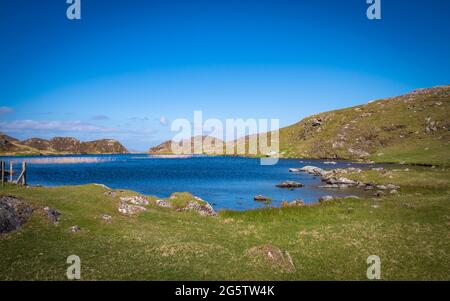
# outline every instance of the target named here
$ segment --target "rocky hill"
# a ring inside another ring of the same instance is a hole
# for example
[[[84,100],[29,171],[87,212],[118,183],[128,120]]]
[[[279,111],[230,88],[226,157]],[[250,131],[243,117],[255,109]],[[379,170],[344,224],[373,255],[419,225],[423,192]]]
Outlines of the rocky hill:
[[[408,94],[391,98],[378,100],[354,107],[317,114],[306,118],[293,125],[280,129],[280,157],[288,157],[359,160],[364,161],[408,163],[421,164],[450,164],[450,158],[448,154],[450,147],[450,85],[425,89],[419,89]],[[170,153],[170,141],[150,150],[154,153]],[[248,142],[248,136],[240,139]],[[236,144],[236,141],[227,143]]]
[[[224,142],[218,138],[207,136],[196,136],[189,139],[183,140],[177,143],[181,147],[184,145],[190,145],[190,151],[184,154],[194,154],[194,144],[195,140],[203,142],[203,153],[208,154],[214,154],[216,149],[217,148],[222,150],[224,146]],[[172,149],[172,141],[170,140],[164,142],[157,146],[151,148],[149,151],[150,154],[173,154]]]
[[[32,155],[63,154],[107,154],[128,153],[128,151],[122,144],[115,140],[110,139],[106,139],[87,142],[82,142],[77,139],[70,137],[56,137],[50,140],[47,140],[39,138],[32,138],[22,141],[0,133],[0,155]]]
[[[328,158],[335,159],[370,160],[378,162],[399,162],[423,164],[450,164],[448,153],[450,145],[450,86],[444,86],[427,89],[420,89],[402,96],[374,101],[351,108],[322,113],[306,118],[294,125],[281,129],[280,134],[280,141],[281,155],[289,157]]]

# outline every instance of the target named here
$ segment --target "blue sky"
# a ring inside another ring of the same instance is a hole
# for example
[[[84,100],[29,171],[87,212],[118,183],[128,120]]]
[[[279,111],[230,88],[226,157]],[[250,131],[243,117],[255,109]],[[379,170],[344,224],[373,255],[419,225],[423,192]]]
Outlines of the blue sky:
[[[170,130],[170,121],[179,118],[192,119],[194,110],[202,110],[205,118],[279,118],[282,126],[289,125],[311,114],[366,102],[370,100],[398,95],[420,87],[450,84],[450,0],[417,1],[382,0],[382,20],[371,21],[366,18],[366,0],[251,1],[247,0],[172,1],[126,0],[81,0],[82,20],[72,21],[66,19],[66,0],[0,0],[0,130],[21,139],[32,137],[72,136],[85,140],[109,137],[118,139],[131,149],[143,150],[173,136]]]

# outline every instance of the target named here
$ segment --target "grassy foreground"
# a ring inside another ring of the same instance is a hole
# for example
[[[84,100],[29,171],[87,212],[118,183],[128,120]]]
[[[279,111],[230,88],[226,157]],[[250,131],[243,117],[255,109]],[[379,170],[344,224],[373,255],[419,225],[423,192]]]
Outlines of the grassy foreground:
[[[117,211],[119,196],[136,194],[120,190],[115,197],[105,195],[106,188],[95,185],[53,188],[8,186],[0,189],[0,194],[17,196],[36,206],[49,206],[60,211],[62,215],[58,226],[49,223],[43,212],[37,210],[28,223],[14,233],[0,235],[0,280],[64,280],[67,267],[66,260],[72,253],[81,257],[82,280],[312,280],[317,279],[366,280],[367,256],[378,255],[381,259],[381,278],[387,280],[450,279],[450,174],[449,170],[424,167],[392,170],[386,171],[372,171],[346,176],[381,183],[393,183],[402,185],[399,194],[365,200],[344,199],[313,206],[269,209],[241,212],[220,212],[217,217],[203,217],[194,212],[178,212],[148,204],[148,210],[133,217],[124,216]],[[285,259],[267,257],[267,250],[276,255],[280,249]],[[69,233],[68,229],[76,224],[83,230],[78,233]],[[102,214],[112,215],[112,220],[109,224],[101,219]],[[288,263],[289,256],[294,266]]]

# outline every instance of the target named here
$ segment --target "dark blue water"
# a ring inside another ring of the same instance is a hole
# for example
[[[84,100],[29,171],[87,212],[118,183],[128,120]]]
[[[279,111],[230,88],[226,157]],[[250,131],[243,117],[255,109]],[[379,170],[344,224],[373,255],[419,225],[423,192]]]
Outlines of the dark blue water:
[[[297,199],[302,199],[306,202],[314,202],[324,195],[335,195],[344,196],[356,193],[350,190],[340,191],[317,188],[321,183],[320,179],[304,173],[290,173],[287,169],[309,165],[325,168],[347,167],[351,164],[339,161],[337,165],[324,165],[323,161],[291,159],[282,159],[275,166],[260,166],[260,159],[231,157],[156,158],[146,155],[101,155],[99,156],[69,156],[83,160],[98,159],[100,162],[59,164],[51,163],[36,163],[35,160],[44,160],[48,157],[13,158],[19,162],[28,160],[27,178],[28,184],[48,186],[73,185],[93,183],[99,183],[115,189],[129,189],[148,195],[154,195],[162,198],[167,197],[174,192],[187,191],[204,199],[209,202],[217,209],[228,209],[243,210],[268,206],[264,203],[254,202],[253,197],[260,194],[272,198],[271,206],[279,206],[282,201],[291,201]],[[305,187],[293,190],[276,188],[275,185],[285,180],[291,180],[303,183]],[[16,169],[21,166],[17,162]],[[54,156],[48,160],[55,160]],[[69,157],[55,157],[59,159]]]

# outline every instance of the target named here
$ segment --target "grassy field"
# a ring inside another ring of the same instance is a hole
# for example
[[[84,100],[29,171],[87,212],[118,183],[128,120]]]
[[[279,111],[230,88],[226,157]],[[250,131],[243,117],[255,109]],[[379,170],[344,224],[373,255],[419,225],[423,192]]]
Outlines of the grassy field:
[[[359,199],[343,199],[313,206],[266,209],[242,212],[223,211],[216,217],[203,217],[194,212],[179,212],[150,204],[147,211],[133,217],[125,216],[117,211],[120,196],[136,195],[132,192],[120,191],[113,197],[103,194],[108,189],[95,185],[53,188],[8,186],[0,189],[0,194],[17,196],[38,207],[49,206],[62,212],[60,224],[56,226],[50,223],[42,210],[36,210],[29,222],[16,232],[0,235],[0,280],[64,280],[67,267],[66,260],[72,253],[81,257],[82,280],[315,280],[366,280],[367,260],[369,255],[379,255],[382,264],[381,277],[386,280],[450,279],[450,171],[440,168],[403,166],[400,170],[393,167],[387,171],[371,171],[346,176],[381,183],[393,183],[401,185],[400,193],[379,198]],[[69,233],[68,229],[76,224],[82,228],[80,233]],[[108,223],[101,219],[102,214],[112,215],[112,221]],[[180,194],[177,201],[183,200],[186,195]],[[267,256],[270,251],[274,258]]]

